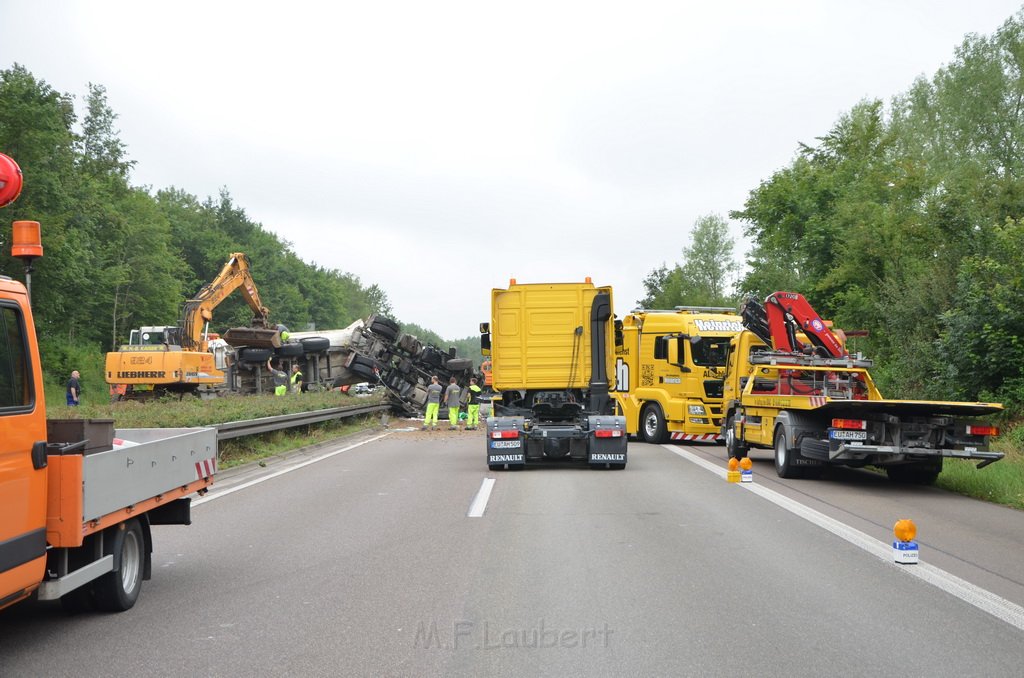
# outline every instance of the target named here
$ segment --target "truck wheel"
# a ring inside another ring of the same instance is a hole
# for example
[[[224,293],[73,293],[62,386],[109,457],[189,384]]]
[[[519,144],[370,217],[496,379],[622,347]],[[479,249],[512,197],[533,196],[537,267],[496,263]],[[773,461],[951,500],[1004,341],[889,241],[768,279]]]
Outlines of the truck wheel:
[[[799,478],[801,474],[800,470],[794,465],[795,451],[788,448],[784,429],[780,426],[776,431],[774,444],[775,448],[775,466],[777,473],[780,477],[790,479],[795,478]]]
[[[667,438],[667,430],[665,420],[659,405],[655,403],[649,403],[642,409],[640,427],[641,433],[645,442],[649,443],[658,444],[664,442]]]
[[[393,342],[397,337],[399,333],[399,329],[398,324],[388,318],[380,316],[376,316],[371,319],[369,328],[373,333],[377,334],[387,340]]]
[[[891,482],[906,484],[933,485],[942,469],[942,459],[936,463],[925,462],[890,466],[886,467],[886,472]]]
[[[457,372],[469,369],[473,367],[473,363],[472,359],[466,358],[452,358],[447,361],[446,365],[447,369],[453,372]]]
[[[728,457],[733,458],[740,459],[748,455],[748,447],[742,444],[735,434],[735,420],[732,415],[727,419],[725,441]]]
[[[375,382],[378,380],[378,372],[383,372],[383,366],[377,361],[371,358],[360,355],[356,355],[349,366],[348,370],[368,381]]]
[[[104,550],[105,554],[114,554],[119,563],[117,568],[96,580],[94,590],[97,604],[100,610],[109,611],[125,611],[133,607],[138,598],[141,589],[145,556],[145,542],[139,521],[133,518],[118,526],[112,528],[105,534]]]
[[[280,347],[275,350],[276,357],[297,357],[303,355],[303,344],[296,342],[291,342],[280,345]]]
[[[300,343],[304,353],[317,353],[328,349],[330,345],[330,340],[325,337],[308,337],[300,339]]]
[[[260,363],[264,363],[273,356],[273,349],[254,347],[243,347],[238,350],[238,362]]]

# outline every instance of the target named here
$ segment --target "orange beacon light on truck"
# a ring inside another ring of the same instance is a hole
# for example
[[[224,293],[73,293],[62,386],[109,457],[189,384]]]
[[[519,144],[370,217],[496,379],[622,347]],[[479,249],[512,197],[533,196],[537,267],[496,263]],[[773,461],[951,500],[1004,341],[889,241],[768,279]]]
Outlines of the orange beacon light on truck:
[[[35,221],[15,221],[12,225],[13,236],[12,241],[11,255],[16,258],[31,259],[43,256],[43,248],[41,244],[40,223]]]

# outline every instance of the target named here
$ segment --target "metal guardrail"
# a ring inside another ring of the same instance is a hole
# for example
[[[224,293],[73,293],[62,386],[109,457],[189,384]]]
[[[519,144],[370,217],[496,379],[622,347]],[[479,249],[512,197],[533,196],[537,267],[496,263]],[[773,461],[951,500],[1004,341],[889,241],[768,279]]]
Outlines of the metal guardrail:
[[[319,410],[268,417],[251,420],[228,422],[216,425],[218,441],[317,423],[333,419],[337,419],[389,411],[393,408],[388,404],[372,404],[374,405],[342,407]]]

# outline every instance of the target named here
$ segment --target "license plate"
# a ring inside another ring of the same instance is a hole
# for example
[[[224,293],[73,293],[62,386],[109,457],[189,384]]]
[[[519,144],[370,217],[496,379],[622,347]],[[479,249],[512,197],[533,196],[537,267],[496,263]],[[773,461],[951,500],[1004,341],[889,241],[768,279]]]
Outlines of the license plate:
[[[850,440],[865,441],[868,437],[867,431],[845,430],[833,430],[828,433],[831,440]]]
[[[521,448],[521,440],[499,440],[497,441],[491,441],[491,448],[494,449]]]

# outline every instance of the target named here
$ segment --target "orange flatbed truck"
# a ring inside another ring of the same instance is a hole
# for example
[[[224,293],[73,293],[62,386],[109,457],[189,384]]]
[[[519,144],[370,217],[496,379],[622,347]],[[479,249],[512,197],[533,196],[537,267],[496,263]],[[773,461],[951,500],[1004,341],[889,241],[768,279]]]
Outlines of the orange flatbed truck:
[[[0,275],[0,610],[34,595],[43,600],[59,599],[68,610],[98,609],[123,612],[137,601],[142,581],[151,577],[152,525],[190,524],[190,494],[207,492],[217,467],[217,437],[215,428],[114,430],[110,420],[71,419],[47,422],[39,351],[27,286]],[[14,239],[13,256],[41,256],[37,222],[16,222],[16,233],[35,233],[35,243]]]

